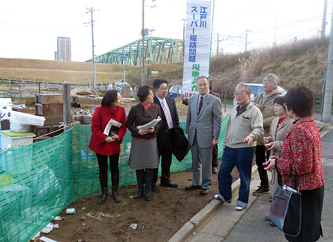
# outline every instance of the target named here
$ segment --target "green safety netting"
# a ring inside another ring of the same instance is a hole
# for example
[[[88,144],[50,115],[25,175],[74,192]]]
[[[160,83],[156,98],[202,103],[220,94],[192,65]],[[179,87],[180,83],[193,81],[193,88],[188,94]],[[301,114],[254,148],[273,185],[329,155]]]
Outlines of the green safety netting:
[[[96,156],[88,147],[91,135],[90,126],[75,126],[61,134],[55,137],[31,144],[17,146],[0,152],[0,241],[4,242],[21,241],[27,242],[33,237],[67,206],[77,198],[101,192],[98,175],[99,171]],[[135,171],[129,169],[127,164],[130,151],[131,141],[130,131],[127,131],[122,144],[119,163],[120,179],[120,186],[136,183]],[[191,151],[183,161],[179,163],[174,156],[170,172],[175,172],[191,168]],[[222,129],[219,141],[219,159],[222,155],[223,139],[228,117],[224,117],[222,121]],[[182,128],[185,129],[185,123],[181,123]]]

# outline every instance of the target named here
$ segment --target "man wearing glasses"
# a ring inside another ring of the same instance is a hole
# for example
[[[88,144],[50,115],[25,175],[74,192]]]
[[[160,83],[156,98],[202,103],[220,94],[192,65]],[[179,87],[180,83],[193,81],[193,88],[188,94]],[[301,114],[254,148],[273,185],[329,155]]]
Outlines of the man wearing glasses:
[[[262,164],[266,162],[266,158],[265,154],[266,152],[263,137],[269,137],[270,126],[274,118],[276,118],[274,111],[274,101],[277,97],[282,95],[282,90],[277,86],[279,82],[279,78],[274,74],[270,73],[265,76],[263,80],[263,84],[264,92],[255,96],[252,100],[255,104],[260,110],[262,114],[263,118],[263,122],[264,134],[262,138],[258,140],[256,148],[256,163],[258,167],[259,176],[260,176],[261,183],[258,189],[253,192],[253,195],[258,196],[270,192],[269,186],[269,182],[267,172],[264,168]],[[267,155],[267,161],[269,156],[269,152]]]
[[[236,211],[242,211],[247,207],[249,197],[252,168],[253,158],[257,141],[262,138],[263,132],[263,119],[260,111],[250,100],[251,88],[243,83],[237,85],[234,94],[238,104],[231,110],[224,137],[224,149],[222,158],[222,162],[218,176],[219,188],[219,194],[214,195],[214,198],[230,203],[232,198],[232,182],[233,178],[231,174],[232,170],[236,166],[239,172],[241,181],[239,191],[239,196],[237,202]]]
[[[170,181],[170,168],[172,161],[173,143],[174,132],[174,128],[179,125],[179,119],[174,99],[169,97],[167,97],[168,93],[168,88],[167,81],[163,79],[155,79],[153,83],[153,88],[156,95],[154,97],[154,103],[160,106],[161,112],[162,125],[158,133],[157,138],[158,154],[162,157],[161,164],[162,171],[161,174],[161,186],[168,187],[177,187],[178,185]],[[156,184],[158,177],[158,167],[154,171],[152,185],[152,191],[156,191]]]
[[[199,93],[198,95],[191,96],[189,100],[188,107],[186,127],[186,131],[191,148],[192,156],[192,166],[193,174],[192,185],[186,187],[185,190],[190,191],[198,189],[202,189],[199,195],[205,195],[209,194],[212,180],[212,147],[218,144],[218,139],[220,134],[222,118],[221,100],[209,93],[209,82],[207,77],[203,76],[199,76],[197,79],[197,86]]]
[[[218,163],[217,159],[218,155],[218,145],[214,145],[216,146],[213,146],[212,155],[212,172],[213,174],[217,174],[218,172]],[[217,93],[212,91],[212,84],[213,83],[209,82],[209,93],[215,96],[219,99],[220,99],[220,95]],[[184,96],[184,94],[181,94],[180,98],[182,99],[182,104],[188,106],[188,103],[189,99],[186,99]]]

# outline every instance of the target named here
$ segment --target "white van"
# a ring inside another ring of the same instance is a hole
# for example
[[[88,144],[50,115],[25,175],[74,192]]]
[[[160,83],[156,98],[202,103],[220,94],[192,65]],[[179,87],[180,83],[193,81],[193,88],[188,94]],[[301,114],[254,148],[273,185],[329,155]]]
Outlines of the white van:
[[[247,85],[251,88],[251,93],[250,100],[251,100],[257,95],[263,92],[264,92],[263,85],[264,84],[248,83],[243,83]],[[279,86],[282,90],[282,94],[283,96],[285,95],[287,91],[281,87]],[[234,96],[233,105],[237,105],[237,102],[235,97]]]

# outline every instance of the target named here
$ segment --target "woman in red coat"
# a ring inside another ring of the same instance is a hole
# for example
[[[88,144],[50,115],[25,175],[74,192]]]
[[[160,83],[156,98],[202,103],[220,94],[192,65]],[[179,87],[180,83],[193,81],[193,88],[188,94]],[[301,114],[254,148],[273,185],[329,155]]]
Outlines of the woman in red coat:
[[[319,129],[312,116],[312,110],[314,102],[314,94],[308,87],[300,86],[289,90],[285,96],[287,112],[289,117],[295,120],[293,125],[287,134],[281,149],[281,154],[279,158],[272,156],[269,161],[270,163],[266,169],[270,171],[276,168],[280,175],[283,183],[285,183],[288,176],[289,169],[292,162],[294,162],[293,168],[296,168],[299,184],[298,188],[301,194],[302,210],[301,230],[300,234],[296,237],[285,236],[288,241],[310,242],[317,241],[322,234],[321,221],[321,217],[323,205],[324,191],[324,185],[325,181],[321,156],[321,138]],[[288,185],[295,188],[294,183],[295,170],[293,169],[291,178]]]
[[[108,169],[108,165],[107,161],[109,156],[111,173],[113,198],[116,202],[120,202],[121,199],[118,193],[119,179],[119,171],[118,166],[120,149],[120,145],[126,132],[126,116],[124,107],[122,107],[122,98],[120,93],[116,90],[109,90],[105,93],[100,106],[96,108],[93,115],[91,128],[92,134],[91,139],[89,144],[89,148],[96,153],[100,171],[99,174],[102,194],[98,201],[99,204],[104,203],[108,195],[108,179],[107,175]],[[109,122],[112,123],[111,129],[109,131],[105,129]]]

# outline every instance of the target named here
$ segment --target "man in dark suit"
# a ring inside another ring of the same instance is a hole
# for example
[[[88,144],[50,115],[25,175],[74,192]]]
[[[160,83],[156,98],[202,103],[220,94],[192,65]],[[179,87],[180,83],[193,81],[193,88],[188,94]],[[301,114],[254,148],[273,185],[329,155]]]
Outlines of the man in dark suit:
[[[159,155],[162,157],[161,166],[162,170],[161,179],[161,186],[172,187],[177,187],[178,185],[170,181],[170,168],[172,160],[173,142],[174,132],[174,127],[179,126],[179,119],[174,99],[169,97],[167,97],[168,93],[168,88],[167,81],[163,79],[155,79],[153,83],[153,87],[155,94],[154,103],[160,106],[161,112],[162,126],[159,131],[157,137],[157,142]],[[152,190],[156,190],[156,184],[158,176],[158,168],[154,170]]]

